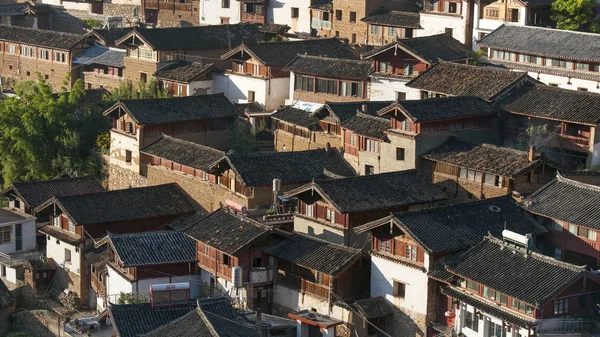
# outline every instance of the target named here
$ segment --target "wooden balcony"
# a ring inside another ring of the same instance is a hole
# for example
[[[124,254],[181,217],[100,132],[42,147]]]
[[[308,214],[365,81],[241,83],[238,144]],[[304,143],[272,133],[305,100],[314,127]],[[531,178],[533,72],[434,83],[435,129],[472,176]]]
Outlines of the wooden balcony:
[[[199,267],[209,272],[214,273],[216,272],[217,276],[225,279],[231,281],[232,277],[232,267],[223,264],[217,261],[209,256],[199,252],[197,254]]]
[[[155,10],[159,9],[159,5],[158,1],[145,1],[144,5],[145,7],[145,9],[155,9]]]
[[[588,138],[575,136],[563,135],[554,135],[548,142],[548,146],[559,148],[567,150],[588,152],[590,147]]]
[[[241,21],[245,22],[254,23],[259,23],[263,24],[266,22],[265,17],[265,15],[256,13],[247,13],[243,12],[242,14],[241,12]]]
[[[98,296],[102,296],[105,294],[106,290],[104,283],[100,281],[97,277],[95,273],[91,273],[91,285],[92,287],[98,295]]]
[[[157,1],[145,1],[145,9],[165,10],[176,11],[192,11],[192,3],[185,3],[173,2],[167,1],[169,2]]]
[[[327,299],[329,295],[329,288],[325,286],[313,283],[294,275],[284,276],[280,274],[278,278],[278,282],[293,289],[300,290],[298,291],[306,292],[321,298]]]

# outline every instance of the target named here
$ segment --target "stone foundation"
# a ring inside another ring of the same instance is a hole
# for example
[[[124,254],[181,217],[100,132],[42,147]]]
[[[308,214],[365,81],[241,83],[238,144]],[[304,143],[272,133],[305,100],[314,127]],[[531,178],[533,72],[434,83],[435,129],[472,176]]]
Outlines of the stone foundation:
[[[122,168],[116,165],[109,165],[108,189],[111,190],[123,189],[135,187],[142,187],[147,186],[147,179],[144,177],[130,170]]]
[[[133,26],[133,23],[137,20],[143,20],[143,12],[142,7],[138,5],[128,4],[122,4],[106,3],[106,1],[103,5],[103,15],[108,16],[118,16],[123,17],[123,26],[128,27]]]

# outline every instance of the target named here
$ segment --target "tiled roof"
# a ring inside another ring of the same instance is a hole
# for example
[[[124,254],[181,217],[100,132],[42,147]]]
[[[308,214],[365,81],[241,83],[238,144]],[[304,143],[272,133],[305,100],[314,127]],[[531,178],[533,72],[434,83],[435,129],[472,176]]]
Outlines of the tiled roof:
[[[472,306],[488,314],[521,327],[529,327],[536,324],[536,320],[504,308],[496,304],[471,294],[459,288],[452,286],[441,287],[441,293],[450,298],[456,299],[462,302]]]
[[[230,167],[235,171],[242,182],[247,186],[252,186],[271,185],[274,178],[282,179],[282,183],[307,183],[313,179],[333,174],[337,176],[347,177],[356,176],[354,169],[344,160],[342,154],[337,150],[333,148],[328,150],[324,149],[319,149],[302,151],[284,152],[234,153],[224,157]]]
[[[361,21],[373,24],[388,26],[402,27],[409,28],[420,28],[420,18],[419,13],[410,12],[394,11],[378,11],[361,19]]]
[[[329,275],[335,275],[344,270],[349,266],[360,259],[361,255],[360,250],[335,244],[301,234],[295,233],[278,244],[270,247],[265,250],[267,254],[288,262],[310,269],[316,270]]]
[[[93,176],[82,176],[84,177],[66,178],[29,182],[16,182],[2,191],[0,194],[5,195],[10,192],[16,193],[30,208],[34,209],[51,198],[57,196],[66,196],[100,192],[104,190],[101,185],[97,182]]]
[[[235,256],[243,251],[256,241],[270,233],[269,228],[253,220],[241,216],[235,215],[223,209],[219,209],[205,217],[192,226],[185,230],[185,234],[196,240],[208,245],[216,249]]]
[[[341,213],[355,213],[392,209],[402,206],[424,203],[446,199],[446,195],[437,187],[430,182],[420,173],[416,170],[401,171],[339,179],[317,180],[294,190],[287,192],[286,196],[299,196],[303,193],[315,191],[328,201]]]
[[[246,103],[233,103],[240,112],[240,114],[244,114],[246,113],[250,114],[257,113],[261,113],[266,112],[265,109],[260,103],[256,102],[250,102]]]
[[[341,124],[342,128],[349,130],[356,134],[367,137],[377,139],[384,139],[386,134],[384,133],[387,129],[391,128],[390,120],[382,117],[368,115],[363,113],[360,113]]]
[[[513,61],[509,61],[494,59],[490,59],[486,57],[479,58],[479,64],[491,65],[502,68],[517,70],[542,74],[548,74],[566,77],[576,78],[596,81],[600,81],[600,73],[591,71],[579,70],[568,70],[564,68],[550,67],[540,65],[525,63],[521,63]]]
[[[108,29],[94,29],[89,33],[94,35],[98,38],[98,42],[104,45],[114,45],[115,41],[120,39],[127,34],[131,32],[135,28],[131,27],[122,27],[124,28]]]
[[[335,58],[304,55],[299,55],[283,68],[296,73],[314,75],[329,78],[337,78],[357,80],[364,80],[368,79],[373,70],[372,62],[368,61]]]
[[[237,117],[240,113],[232,103],[225,97],[223,93],[203,95],[181,97],[152,99],[124,100],[117,103],[103,113],[107,115],[119,108],[125,110],[134,120],[137,124],[157,124],[181,122],[203,120],[221,118],[232,118]]]
[[[509,196],[508,196],[421,210],[419,211],[394,213],[390,220],[395,225],[415,239],[427,252],[432,253],[452,252],[462,250],[477,244],[488,234],[501,237],[503,229],[507,229],[524,235],[530,233],[537,235],[547,233],[546,229],[520,208]],[[357,233],[377,228],[390,223],[386,218],[354,228]]]
[[[414,122],[423,122],[474,117],[496,115],[498,109],[492,107],[484,100],[480,98],[472,96],[457,96],[459,97],[433,98],[422,100],[415,100],[399,101],[396,106],[403,113]],[[388,111],[382,111],[383,114]]]
[[[140,152],[148,155],[165,159],[183,165],[206,172],[215,162],[223,157],[225,153],[222,151],[214,149],[210,147],[187,141],[176,138],[163,134],[161,138],[140,150]]]
[[[73,63],[86,65],[95,64],[105,65],[111,67],[123,68],[124,62],[124,58],[126,54],[126,50],[112,48],[96,44],[79,54],[74,58]]]
[[[478,42],[478,46],[529,54],[538,55],[547,57],[571,60],[590,61],[600,62],[600,35],[598,34],[538,27],[505,24],[496,29]]]
[[[113,326],[117,333],[117,337],[136,337],[150,332],[155,329],[168,323],[188,313],[194,309],[188,306],[168,308],[170,307],[158,308],[152,308],[151,302],[142,304],[111,304],[109,308]]]
[[[359,300],[354,303],[354,307],[367,319],[373,319],[389,315],[393,313],[392,304],[386,299],[382,296],[372,298]]]
[[[106,271],[106,264],[109,260],[110,256],[110,252],[107,245],[104,244],[97,248],[95,247],[85,252],[84,255],[85,259],[96,269],[96,272],[102,272]]]
[[[165,336],[174,337],[218,337],[219,335],[214,333],[207,321],[203,320],[200,316],[197,309],[192,311],[143,335],[140,337],[161,337]]]
[[[118,256],[125,267],[132,267],[190,262],[196,261],[196,246],[193,240],[181,232],[175,231],[169,231],[167,232],[147,232],[143,233],[115,234],[109,233],[108,237]]]
[[[443,264],[443,263],[436,266],[427,273],[428,277],[446,284],[450,284],[455,280],[458,278],[453,274],[446,270]]]
[[[17,26],[12,26],[0,25],[0,41],[5,41],[18,43],[63,50],[69,50],[85,39],[85,35],[74,34],[49,30],[36,29]]]
[[[72,196],[54,198],[39,207],[44,208],[54,201],[73,222],[79,225],[127,221],[160,217],[181,215],[195,212],[196,209],[189,196],[175,183],[162,185],[116,190]]]
[[[390,106],[395,102],[391,101],[361,101],[359,102],[326,102],[325,105],[314,112],[315,117],[327,120],[326,113],[330,114],[337,123],[342,123],[355,116],[359,111],[369,115],[377,115],[378,111]]]
[[[540,118],[592,125],[600,123],[600,93],[586,92],[564,89],[543,85],[527,84],[516,90],[514,90],[497,102],[502,108],[512,113],[521,114]]]
[[[45,225],[37,229],[40,233],[48,235],[61,241],[69,244],[75,246],[79,245],[82,242],[86,239],[77,236],[73,233],[68,232],[63,230],[58,227],[50,225]]]
[[[271,116],[272,119],[278,120],[298,126],[306,128],[312,130],[320,130],[319,122],[320,122],[319,118],[315,117],[313,113],[304,110],[287,106],[283,108],[278,110],[273,114]]]
[[[181,60],[177,60],[170,64],[157,70],[154,75],[157,79],[161,79],[179,82],[188,83],[196,79],[201,76],[209,76],[210,71],[214,68],[214,63],[204,63],[192,62]]]
[[[525,199],[524,206],[525,210],[548,217],[598,230],[600,230],[600,202],[600,186],[591,185],[568,179],[558,175],[556,178]]]
[[[509,177],[513,178],[525,173],[542,164],[544,161],[539,155],[530,162],[527,152],[517,150],[505,147],[501,147],[489,144],[478,144],[455,137],[451,137],[443,144],[423,155],[423,158],[433,161],[446,163],[487,173]]]
[[[0,17],[5,16],[15,16],[26,15],[25,10],[31,5],[28,3],[15,3],[17,4],[1,5],[0,6]]]
[[[202,218],[207,215],[202,212],[197,212],[195,213],[187,214],[180,217],[166,224],[165,227],[178,231],[184,231],[188,228],[195,224],[202,219]]]
[[[309,8],[314,9],[325,11],[330,11],[332,8],[332,0],[311,0],[311,4]]]
[[[265,33],[280,34],[284,34],[292,28],[287,25],[283,24],[267,23],[259,29],[260,32]]]
[[[42,259],[31,259],[27,261],[27,265],[26,267],[32,271],[36,272],[39,271],[49,271],[58,269],[58,265],[53,258],[44,258]]]
[[[439,60],[448,61],[455,61],[469,59],[473,56],[472,50],[463,44],[446,34],[435,35],[420,37],[409,39],[398,39],[394,42],[375,49],[367,53],[363,54],[363,58],[368,58],[396,47],[430,64],[436,64]]]
[[[2,280],[0,280],[0,309],[3,309],[13,304],[13,299],[11,294],[9,290]]]
[[[137,28],[115,42],[120,45],[130,38],[135,34],[145,41],[155,50],[184,50],[217,49],[231,49],[243,42],[248,43],[254,43],[260,41],[260,33],[256,25],[241,23],[237,24],[183,27],[141,29]]]
[[[547,256],[533,252],[528,255],[503,246],[502,241],[498,239],[488,237],[464,253],[458,258],[446,264],[445,268],[452,273],[464,278],[474,281],[497,291],[525,302],[533,306],[540,307],[586,273],[585,268],[559,261]]]
[[[233,307],[230,299],[226,296],[219,296],[217,297],[213,297],[198,299],[198,306],[205,312],[209,312],[227,319],[234,320],[236,315],[236,312]]]
[[[506,90],[527,77],[527,73],[481,67],[441,61],[406,84],[408,87],[445,94],[453,96],[476,96],[489,101],[493,99]]]

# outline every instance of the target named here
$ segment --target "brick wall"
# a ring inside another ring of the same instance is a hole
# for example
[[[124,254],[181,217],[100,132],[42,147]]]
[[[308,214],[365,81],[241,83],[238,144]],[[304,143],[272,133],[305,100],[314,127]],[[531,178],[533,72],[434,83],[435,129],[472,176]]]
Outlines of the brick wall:
[[[356,102],[364,100],[368,98],[362,98],[346,96],[342,96],[320,93],[308,92],[295,90],[293,100],[302,100],[302,101],[318,103],[325,104],[325,102]]]
[[[178,10],[160,9],[158,12],[158,16],[157,27],[187,27],[192,26],[199,25],[199,1],[195,1],[191,4],[192,6],[192,11],[182,10]]]
[[[39,72],[44,79],[56,89],[60,88],[67,74],[70,70],[70,66],[67,62],[66,64],[41,61],[36,59],[7,54],[5,53],[0,53],[0,71],[3,76],[7,76],[15,78],[19,80],[37,80],[36,72]],[[17,52],[19,47],[17,46]]]
[[[140,73],[146,73],[148,79],[156,72],[158,64],[157,62],[141,60],[128,57],[124,57],[124,65],[123,78],[131,81],[134,83],[138,83],[140,79]]]
[[[113,76],[106,74],[100,74],[93,72],[82,72],[81,77],[84,82],[86,86],[86,90],[90,88],[87,84],[91,85],[91,88],[94,89],[103,87],[109,90],[118,87],[122,79],[121,77]]]
[[[128,26],[135,21],[133,19],[143,18],[143,14],[142,7],[138,5],[128,4],[123,4],[111,3],[103,2],[103,16],[119,16],[124,18],[124,26]],[[136,16],[133,15],[135,10]]]
[[[332,147],[341,149],[342,147],[341,137],[337,135],[319,132],[313,133],[311,135],[312,139],[304,138],[279,129],[274,131],[275,150],[279,152],[299,151],[322,148],[326,148],[328,143]]]

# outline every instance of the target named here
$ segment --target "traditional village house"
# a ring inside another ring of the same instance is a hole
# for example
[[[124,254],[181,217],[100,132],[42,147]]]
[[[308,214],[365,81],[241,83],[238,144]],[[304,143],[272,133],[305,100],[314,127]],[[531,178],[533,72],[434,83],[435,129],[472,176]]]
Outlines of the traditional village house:
[[[377,11],[361,19],[361,21],[367,23],[366,45],[381,46],[394,42],[398,39],[409,39],[418,36],[417,30],[420,28],[420,18],[419,13],[395,11]]]
[[[443,264],[443,270],[432,271],[430,277],[443,285],[440,293],[447,296],[447,323],[454,331],[468,337],[487,336],[522,336],[533,335],[542,336],[567,334],[577,336],[585,336],[585,319],[571,318],[575,315],[593,315],[597,310],[596,295],[600,289],[597,277],[586,271],[584,267],[565,263],[532,251],[530,246],[531,238],[504,230],[505,235],[502,240],[489,236],[463,254]],[[568,319],[569,325],[564,324]]]
[[[221,208],[199,220],[184,232],[195,240],[198,265],[201,269],[200,276],[203,283],[225,293],[229,293],[246,307],[252,310],[258,308],[265,312],[270,312],[273,299],[273,279],[272,262],[264,252],[266,248],[281,240],[278,235],[273,232],[272,228],[226,208]],[[241,267],[241,278],[242,288],[235,288],[239,285],[234,284],[234,272]]]
[[[214,84],[212,76],[214,69],[214,63],[209,63],[205,64],[178,60],[170,64],[166,65],[158,70],[154,75],[159,82],[159,86],[167,93],[169,97],[178,97],[210,94],[214,94]]]
[[[8,26],[16,26],[33,28],[38,29],[49,29],[52,23],[53,11],[51,7],[43,4],[38,4],[28,1],[22,2],[11,2],[0,5],[0,24]]]
[[[287,312],[307,309],[339,319],[348,320],[348,311],[338,306],[333,305],[337,302],[352,302],[358,299],[367,298],[369,293],[368,289],[369,267],[367,261],[359,249],[339,245],[298,233],[294,233],[283,241],[265,250],[268,255],[274,258],[273,270],[276,274],[273,303],[273,312]],[[341,317],[345,310],[346,316]]]
[[[419,36],[423,36],[434,35],[444,33],[463,43],[470,48],[472,47],[473,29],[472,23],[474,14],[472,2],[458,0],[423,0],[423,5],[420,14],[420,25],[423,29],[418,32]]]
[[[267,21],[271,24],[290,27],[288,32],[301,36],[310,36],[311,30],[311,11],[310,6],[313,1],[311,0],[292,0],[283,2],[283,5],[278,4],[266,1],[266,7]]]
[[[600,146],[600,93],[581,92],[541,85],[528,84],[517,90],[513,90],[504,98],[498,101],[498,105],[510,113],[506,118],[503,125],[506,143],[512,144],[526,142],[537,147],[538,151],[545,153],[548,158],[568,168],[588,168],[600,164],[600,154],[598,150]]]
[[[92,287],[97,295],[97,311],[103,311],[111,303],[117,303],[121,293],[134,295],[141,299],[148,299],[150,286],[154,284],[160,284],[190,282],[189,298],[194,299],[200,295],[200,276],[196,264],[195,242],[180,231],[166,231],[164,232],[155,232],[120,234],[109,233],[95,245],[108,249],[104,254],[107,258],[105,272],[96,273],[96,266],[92,265],[91,273]]]
[[[332,7],[332,0],[312,0],[310,5],[311,21],[311,35],[313,34],[317,36],[326,38],[336,36],[332,31],[333,12]]]
[[[507,229],[524,235],[530,233],[535,237],[547,233],[546,229],[520,208],[509,196],[478,201],[411,212],[392,213],[392,215],[356,228],[356,233],[372,232],[370,297],[383,296],[397,308],[394,312],[394,331],[406,331],[406,335],[425,335],[430,322],[441,322],[445,319],[444,314],[448,309],[445,297],[440,295],[437,282],[428,278],[427,272],[438,266],[454,254],[477,244],[488,234],[500,236],[503,230]]]
[[[27,260],[20,258],[23,253],[33,253],[36,249],[36,218],[13,208],[0,208],[0,278],[16,285],[18,280],[23,280],[23,267]]]
[[[234,153],[225,156],[215,163],[211,169],[217,176],[216,184],[221,188],[235,193],[235,198],[230,199],[250,209],[267,208],[273,205],[274,193],[282,194],[287,191],[307,183],[314,179],[328,177],[338,178],[355,176],[356,172],[352,168],[343,158],[342,154],[336,149],[330,148],[281,153],[275,152],[249,153]],[[274,179],[279,179],[280,186],[278,191],[273,190]],[[231,194],[227,194],[223,196],[230,198]]]
[[[81,66],[78,71],[86,89],[92,89],[103,88],[111,90],[118,87],[123,80],[124,60],[127,50],[95,44],[76,57],[72,62]]]
[[[13,298],[11,293],[7,287],[4,283],[0,281],[0,334],[3,334],[7,332],[11,326],[11,316],[14,311],[16,306],[16,302]]]
[[[175,184],[83,194],[74,196],[61,196],[52,198],[37,208],[37,212],[49,215],[51,219],[50,223],[38,229],[42,233],[47,236],[46,256],[55,260],[61,267],[57,272],[62,275],[55,280],[56,284],[76,294],[81,301],[77,304],[85,307],[94,307],[96,303],[96,296],[89,296],[90,286],[90,268],[83,257],[85,251],[93,246],[93,242],[105,236],[108,231],[115,233],[133,233],[156,230],[179,216],[196,212],[196,206],[187,195]]]
[[[332,10],[333,14],[332,23],[332,36],[344,38],[348,40],[353,44],[364,44],[367,40],[367,23],[360,20],[375,12],[390,10],[409,11],[413,5],[408,2],[402,1],[376,0],[332,0]]]
[[[402,171],[347,178],[323,180],[317,180],[286,193],[285,197],[296,197],[298,201],[297,211],[294,218],[294,231],[334,243],[359,248],[364,246],[367,236],[354,234],[354,228],[364,224],[381,218],[393,212],[411,211],[434,206],[440,201],[445,199],[446,195],[438,188],[434,186],[423,176],[415,170]]]
[[[144,22],[147,24],[154,24],[160,27],[183,27],[198,26],[200,22],[199,10],[200,8],[200,0],[184,0],[180,1],[170,0],[166,1],[148,0],[142,0],[142,12],[145,19]]]
[[[448,136],[457,135],[476,140],[494,140],[498,138],[499,130],[497,123],[497,110],[480,98],[469,96],[437,98],[425,100],[416,100],[400,101],[378,111],[378,117],[369,116],[362,114],[355,117],[342,124],[344,147],[344,157],[357,169],[360,174],[370,174],[382,172],[419,168],[421,155],[442,143]]]
[[[232,25],[198,26],[194,27],[178,28],[134,29],[119,39],[115,41],[116,47],[127,48],[127,54],[124,60],[125,71],[124,78],[135,83],[139,81],[146,82],[165,62],[169,62],[179,59],[195,62],[206,63],[212,62],[217,66],[227,66],[226,62],[219,62],[219,56],[243,42],[250,43],[258,42],[260,38],[258,29],[252,25],[242,24]]]
[[[151,302],[135,304],[112,304],[109,308],[109,316],[113,329],[113,336],[118,337],[135,337],[142,336],[151,332],[156,329],[182,317],[187,314],[194,311],[191,305],[184,305],[161,307],[154,308]]]
[[[240,112],[232,105],[222,93],[218,94],[158,99],[121,100],[103,113],[112,119],[109,177],[109,189],[144,185],[146,172],[140,171],[146,167],[142,163],[139,150],[160,138],[163,133],[190,141],[218,148],[225,148],[227,129],[234,124]]]
[[[325,148],[329,146],[337,148],[343,148],[340,124],[350,119],[360,112],[372,115],[376,115],[377,111],[385,107],[390,105],[392,101],[371,102],[367,101],[359,102],[327,102],[322,106],[311,112],[292,106],[285,107],[275,112],[271,117],[273,121],[273,127],[275,138],[275,149],[280,152],[304,150],[318,148]]]
[[[230,101],[237,103],[247,103],[256,102],[262,105],[268,111],[276,109],[283,105],[289,97],[290,77],[289,71],[283,67],[293,60],[298,54],[315,56],[324,55],[346,59],[353,59],[357,57],[348,46],[338,39],[317,39],[300,41],[242,44],[221,56],[222,60],[231,60],[231,71],[226,71],[223,75],[215,76],[215,91],[224,92]]]
[[[479,49],[478,42],[491,32],[504,24],[509,23],[514,26],[542,26],[549,27],[551,23],[550,16],[550,8],[553,2],[548,0],[536,1],[506,1],[478,0],[474,2],[473,41],[473,50]]]
[[[502,25],[478,42],[478,47],[487,49],[487,59],[483,61],[490,66],[525,72],[545,84],[571,90],[590,91],[600,93],[600,58],[597,53],[600,46],[600,36],[594,33],[579,32],[527,26]]]
[[[441,61],[407,83],[407,87],[420,90],[420,98],[425,99],[435,97],[460,96],[475,96],[488,101],[492,102],[500,98],[513,88],[517,88],[526,83],[532,83],[536,81],[524,73],[469,65],[465,65]]]
[[[116,42],[124,36],[130,33],[135,27],[114,27],[109,29],[92,29],[88,34],[91,40],[96,43],[108,47],[116,47]]]
[[[32,289],[34,294],[45,294],[52,285],[52,281],[56,273],[60,266],[53,259],[42,256],[38,259],[31,259],[24,265],[23,278],[25,283]]]
[[[537,217],[539,222],[544,224],[550,231],[545,239],[542,251],[547,255],[552,256],[559,260],[580,265],[586,265],[590,268],[596,269],[600,264],[600,245],[598,232],[600,228],[596,215],[600,210],[597,200],[600,195],[600,187],[579,182],[558,175],[555,179],[525,199],[523,206],[525,210]]]
[[[369,77],[373,70],[372,62],[361,60],[356,60],[304,55],[299,55],[283,68],[291,72],[289,90],[289,98],[294,101],[299,100],[323,104],[327,102],[355,102],[369,99],[369,92],[368,87]]]
[[[417,89],[407,87],[406,83],[428,69],[440,60],[466,64],[472,56],[473,52],[468,47],[446,34],[439,34],[430,36],[406,39],[390,38],[391,42],[361,55],[363,59],[372,60],[374,64],[374,72],[371,76],[370,91],[370,99],[374,101],[396,99],[394,100],[417,99],[421,98]]]
[[[77,79],[75,66],[72,59],[89,47],[86,36],[55,31],[37,29],[14,26],[2,26],[0,33],[0,38],[2,61],[2,67],[0,71],[3,76],[17,80],[36,80],[37,73],[57,90],[61,87],[66,79],[68,86],[73,85]],[[69,73],[73,76],[69,79],[65,78]]]
[[[239,0],[239,5],[237,0],[231,6],[240,6],[240,21],[246,23],[263,25],[267,24],[267,7],[269,4],[267,0]]]
[[[553,179],[560,167],[538,154],[532,146],[528,152],[505,147],[501,147],[490,144],[479,144],[455,137],[451,137],[441,145],[423,155],[424,160],[420,169],[432,178],[433,183],[443,189],[450,198],[458,201],[474,199],[485,199],[510,194],[516,192],[522,195],[526,195],[532,193]]]

